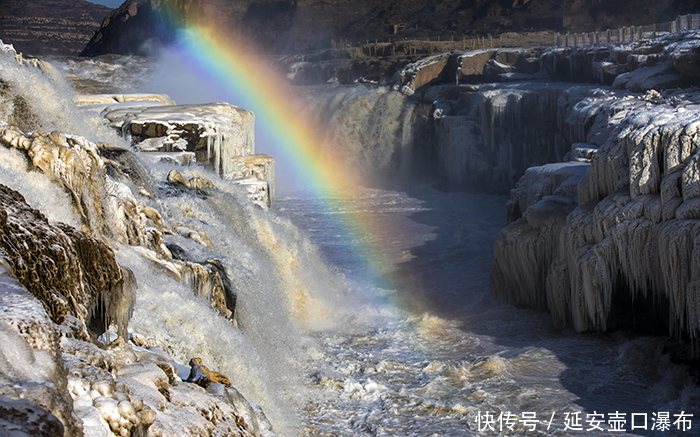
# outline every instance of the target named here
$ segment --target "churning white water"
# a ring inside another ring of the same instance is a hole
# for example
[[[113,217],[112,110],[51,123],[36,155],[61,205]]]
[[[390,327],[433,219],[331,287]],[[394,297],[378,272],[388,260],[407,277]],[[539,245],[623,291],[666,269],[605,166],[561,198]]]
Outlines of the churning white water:
[[[239,330],[222,321],[208,304],[158,270],[135,261],[128,247],[120,249],[119,260],[134,271],[139,283],[138,303],[130,328],[160,338],[173,347],[173,356],[183,361],[197,355],[230,376],[233,384],[251,400],[262,405],[279,434],[319,436],[610,435],[623,416],[629,435],[653,435],[652,423],[666,411],[674,422],[674,414],[698,412],[700,393],[685,368],[671,363],[663,352],[664,338],[635,337],[623,331],[607,335],[554,331],[547,314],[493,303],[489,294],[489,273],[493,244],[505,221],[504,196],[443,192],[421,185],[398,190],[365,188],[322,200],[307,192],[287,191],[268,213],[254,208],[234,187],[217,180],[217,193],[207,197],[162,193],[161,210],[171,222],[186,226],[196,224],[217,244],[208,249],[185,238],[176,242],[197,260],[215,258],[224,264],[237,291]],[[372,130],[378,127],[356,122],[344,100],[372,115],[365,118],[395,117],[400,125],[411,110],[400,117],[388,110],[397,98],[385,90],[364,88],[354,91],[343,87],[332,105],[316,103],[341,130],[353,125]],[[374,262],[384,281],[377,285],[352,254],[358,244],[381,248]],[[351,236],[338,225],[340,216],[362,213],[371,229],[358,229]],[[386,131],[376,132],[391,147],[405,143],[406,128],[396,127],[394,143]],[[351,144],[346,149],[361,161],[364,144]],[[662,435],[692,435],[697,429],[682,431],[673,425]],[[149,168],[159,181],[168,169],[161,164]],[[92,76],[96,60],[88,68],[73,66],[71,71]],[[391,156],[375,144],[372,157]],[[330,86],[322,94],[316,86],[313,94],[329,99]],[[648,418],[647,431],[637,420]],[[383,108],[371,112],[379,101]],[[370,142],[375,135],[360,136]]]
[[[307,435],[375,435],[454,436],[492,434],[557,435],[583,434],[608,435],[608,426],[598,430],[586,421],[588,414],[603,413],[607,422],[609,413],[647,414],[650,420],[657,411],[687,411],[697,406],[698,393],[682,367],[671,365],[661,353],[663,338],[634,338],[623,332],[610,335],[558,332],[551,328],[548,314],[490,303],[488,277],[492,246],[503,221],[503,197],[457,193],[441,193],[426,187],[402,192],[366,190],[361,198],[344,199],[343,206],[353,205],[387,223],[380,243],[388,247],[386,262],[392,263],[402,288],[388,292],[384,301],[373,308],[383,316],[363,330],[321,332],[315,334],[322,346],[307,357],[309,368],[305,383],[315,393],[303,408]],[[319,231],[336,211],[321,211],[299,196],[279,199],[278,207],[301,227],[313,230],[310,237],[334,263],[344,269],[343,236]],[[512,430],[496,421],[493,433],[482,419],[488,414],[497,416],[510,413],[519,417]],[[572,418],[579,413],[583,430],[577,431]],[[539,422],[524,422],[531,414]],[[533,430],[525,424],[536,424]]]

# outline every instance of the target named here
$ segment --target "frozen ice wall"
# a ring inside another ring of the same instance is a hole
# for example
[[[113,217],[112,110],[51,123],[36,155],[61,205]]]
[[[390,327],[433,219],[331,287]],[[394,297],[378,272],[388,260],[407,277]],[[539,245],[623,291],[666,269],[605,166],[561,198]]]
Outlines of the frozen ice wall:
[[[544,163],[561,161],[573,142],[583,141],[577,123],[572,124],[568,121],[577,103],[586,98],[590,86],[529,82],[516,84],[472,86],[468,85],[448,85],[431,87],[422,98],[432,104],[432,123],[434,127],[434,156],[437,174],[448,187],[455,189],[492,192],[505,192],[511,188],[528,167]]]
[[[686,334],[695,340],[700,330],[700,307],[697,300],[700,275],[700,251],[697,238],[700,231],[699,149],[698,118],[697,94],[679,92],[662,95],[654,90],[642,95],[601,91],[590,95],[576,106],[569,120],[587,143],[574,145],[569,157],[589,167],[586,172],[573,172],[568,179],[554,177],[554,172],[543,167],[530,183],[525,176],[511,196],[511,218],[515,220],[503,231],[496,244],[491,278],[493,294],[514,304],[533,305],[549,308],[556,325],[572,325],[577,331],[610,329],[635,325],[639,328],[663,327],[675,335]],[[633,307],[638,319],[632,318]]]
[[[440,85],[431,87],[421,96],[408,97],[384,87],[366,86],[304,87],[312,112],[318,115],[322,125],[334,126],[326,133],[327,145],[348,162],[363,170],[371,177],[399,182],[420,177],[436,178],[452,189],[494,192],[506,192],[530,166],[562,160],[572,142],[582,141],[578,124],[570,125],[567,121],[576,103],[586,98],[590,86],[528,82],[529,83],[475,86],[467,85]]]

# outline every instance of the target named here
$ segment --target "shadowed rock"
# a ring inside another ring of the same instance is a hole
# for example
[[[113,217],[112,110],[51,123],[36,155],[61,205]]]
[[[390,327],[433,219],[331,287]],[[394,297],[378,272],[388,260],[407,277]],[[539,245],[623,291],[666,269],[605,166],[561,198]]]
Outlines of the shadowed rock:
[[[65,224],[50,224],[45,216],[39,211],[28,206],[21,194],[0,184],[0,247],[20,282],[33,294],[42,301],[54,322],[61,324],[66,315],[73,315],[90,326],[90,321],[98,319],[119,324],[121,332],[126,333],[126,328],[133,304],[133,295],[122,269],[116,262],[112,249],[96,239]]]

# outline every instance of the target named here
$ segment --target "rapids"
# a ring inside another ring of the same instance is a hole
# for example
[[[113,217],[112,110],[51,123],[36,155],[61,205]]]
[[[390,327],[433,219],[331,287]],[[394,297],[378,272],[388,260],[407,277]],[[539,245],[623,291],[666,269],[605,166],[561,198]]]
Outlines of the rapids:
[[[216,180],[217,193],[207,198],[194,195],[164,196],[157,201],[170,222],[200,225],[217,245],[210,250],[184,238],[176,242],[197,259],[215,258],[223,262],[238,293],[240,331],[225,323],[207,303],[165,275],[137,262],[129,247],[119,248],[117,260],[134,271],[139,287],[131,329],[158,338],[173,346],[173,356],[183,363],[196,354],[220,369],[247,398],[261,405],[280,435],[337,436],[588,435],[609,435],[610,423],[592,431],[594,414],[604,414],[604,423],[613,413],[646,414],[650,424],[659,412],[697,412],[700,392],[685,367],[670,363],[663,349],[665,339],[618,332],[608,335],[553,330],[549,314],[493,303],[488,288],[494,241],[505,222],[505,196],[443,192],[417,183],[391,188],[362,188],[321,200],[311,192],[278,187],[278,200],[268,213],[253,207],[241,193],[224,181]],[[362,85],[338,88],[330,84],[325,89],[308,88],[327,121],[338,123],[335,138],[357,142],[345,145],[345,152],[359,162],[378,162],[377,171],[388,168],[404,175],[409,161],[397,160],[396,153],[410,147],[415,115],[406,98]],[[164,72],[156,67],[134,68],[135,58],[110,57],[97,60],[53,60],[76,88],[103,92],[97,86],[111,70],[121,77],[109,87],[132,83],[122,75]],[[365,265],[352,255],[356,246],[380,247],[372,261],[375,274],[367,275]],[[177,87],[169,90],[141,89],[137,91],[167,92],[179,103],[197,103],[191,86],[185,99]],[[349,232],[338,223],[358,213],[367,218]],[[502,413],[518,416],[511,422],[492,422],[492,431],[484,419]],[[168,169],[161,163],[148,169],[160,181]],[[378,133],[384,145],[365,146]],[[695,429],[686,433],[672,429],[666,435],[691,435]],[[154,83],[140,76],[134,82]],[[534,430],[523,419],[533,418]],[[582,418],[577,432],[574,417]]]

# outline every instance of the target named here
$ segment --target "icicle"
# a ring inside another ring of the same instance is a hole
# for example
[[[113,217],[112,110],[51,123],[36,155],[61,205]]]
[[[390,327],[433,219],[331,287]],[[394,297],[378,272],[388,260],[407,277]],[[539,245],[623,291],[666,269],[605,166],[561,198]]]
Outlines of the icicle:
[[[602,95],[598,98],[586,99],[577,104],[569,120],[574,126],[584,124],[587,132],[607,132],[607,138],[593,156],[587,173],[578,184],[578,206],[563,219],[554,210],[543,216],[541,205],[518,198],[526,185],[546,187],[547,181],[545,173],[526,175],[511,194],[509,210],[522,210],[524,216],[503,231],[496,244],[492,283],[493,295],[517,304],[541,305],[544,292],[555,325],[571,324],[577,330],[607,330],[614,311],[612,295],[617,290],[661,302],[668,302],[669,332],[676,336],[688,334],[692,340],[700,337],[700,305],[698,295],[700,280],[700,169],[698,149],[698,113],[692,96],[686,99],[690,104],[665,105],[660,95],[652,105],[647,98]],[[547,245],[539,244],[543,237],[536,234],[539,228],[525,219],[533,214],[540,217],[539,224],[555,220],[559,224],[547,238]],[[596,113],[594,124],[587,125],[589,119]],[[600,110],[601,98],[608,107]]]

